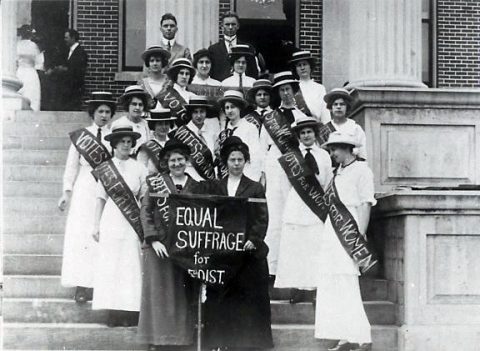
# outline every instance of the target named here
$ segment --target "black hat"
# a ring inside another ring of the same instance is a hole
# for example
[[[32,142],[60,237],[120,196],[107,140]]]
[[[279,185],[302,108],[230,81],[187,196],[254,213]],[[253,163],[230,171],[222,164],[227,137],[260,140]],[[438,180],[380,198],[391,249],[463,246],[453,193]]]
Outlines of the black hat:
[[[285,71],[277,73],[274,76],[274,81],[273,88],[276,89],[282,85],[286,84],[290,84],[295,92],[299,91],[299,81],[295,79],[291,71]]]
[[[174,121],[177,119],[176,117],[171,115],[171,110],[162,107],[158,107],[153,110],[150,111],[149,116],[145,119],[147,122],[150,129],[153,130],[156,122],[163,121],[167,122]]]
[[[249,149],[247,144],[246,144],[238,137],[233,135],[224,140],[224,141],[221,148],[220,153],[222,157],[227,153],[232,146],[236,146],[239,145],[243,146],[247,150]]]
[[[149,58],[149,57],[153,55],[162,57],[162,62],[168,62],[171,56],[171,53],[167,50],[165,49],[160,46],[151,46],[142,53],[141,57],[144,62],[146,62]]]
[[[126,136],[130,136],[135,140],[139,139],[141,136],[141,134],[133,131],[133,127],[129,125],[119,125],[112,128],[112,132],[109,134],[105,136],[105,140],[110,141],[113,139],[120,138]]]
[[[160,151],[159,156],[160,159],[163,159],[167,153],[168,152],[173,150],[178,149],[185,151],[186,154],[190,154],[190,150],[189,146],[179,140],[175,138],[172,138],[167,141],[164,146],[162,150]]]

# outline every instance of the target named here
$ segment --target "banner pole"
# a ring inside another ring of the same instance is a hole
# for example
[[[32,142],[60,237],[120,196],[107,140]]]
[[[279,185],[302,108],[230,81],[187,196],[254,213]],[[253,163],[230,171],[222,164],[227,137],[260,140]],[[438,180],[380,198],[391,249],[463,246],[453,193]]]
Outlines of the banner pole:
[[[198,324],[197,331],[197,351],[201,351],[202,347],[201,343],[202,343],[201,337],[202,329],[202,312],[201,314],[202,306],[202,293],[204,288],[204,284],[202,283],[199,290],[198,295],[198,300],[197,319],[198,319],[197,326]]]

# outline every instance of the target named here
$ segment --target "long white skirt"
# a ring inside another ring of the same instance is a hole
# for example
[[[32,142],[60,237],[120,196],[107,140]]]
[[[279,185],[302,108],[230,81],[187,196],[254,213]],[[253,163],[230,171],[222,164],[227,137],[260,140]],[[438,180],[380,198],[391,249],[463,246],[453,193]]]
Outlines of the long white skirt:
[[[327,274],[322,276],[318,283],[315,316],[315,338],[322,339],[346,340],[352,343],[371,343],[371,327],[364,309],[360,291],[359,281],[357,275],[341,274]]]
[[[281,234],[278,261],[277,273],[275,281],[275,287],[282,288],[315,289],[319,278],[319,271],[321,242],[322,238],[323,223],[319,220],[317,225],[304,225],[285,223]]]
[[[141,245],[134,230],[110,198],[108,199],[103,213],[100,225],[100,235],[98,255],[94,279],[94,289],[92,305],[92,309],[105,309],[131,311],[140,311],[142,277],[141,262]]]
[[[37,72],[34,67],[26,66],[19,66],[16,73],[18,78],[23,84],[22,88],[19,91],[19,93],[30,100],[30,106],[33,111],[40,111],[41,93],[41,89],[39,77]]]
[[[70,287],[74,286],[93,287],[93,278],[98,245],[91,236],[94,225],[94,221],[96,198],[96,183],[89,166],[81,166],[72,193],[69,211],[66,223],[62,266],[61,283],[64,286]]]

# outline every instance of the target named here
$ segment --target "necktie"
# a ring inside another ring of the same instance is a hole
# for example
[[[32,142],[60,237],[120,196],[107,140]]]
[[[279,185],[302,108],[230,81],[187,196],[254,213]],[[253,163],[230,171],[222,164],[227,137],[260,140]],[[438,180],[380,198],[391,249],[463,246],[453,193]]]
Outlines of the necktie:
[[[180,184],[176,184],[175,186],[178,192],[180,192],[183,188],[184,187]]]
[[[97,136],[96,137],[99,142],[100,142],[102,141],[102,137],[101,128],[98,128],[97,132]]]
[[[171,51],[171,44],[169,40],[167,43],[167,47],[168,51]]]
[[[262,118],[265,114],[267,110],[266,109],[262,109],[261,112],[261,113]]]
[[[317,163],[314,157],[311,153],[311,148],[306,148],[306,153],[304,157],[307,165],[314,173],[318,175],[319,173],[319,171]]]
[[[207,143],[205,138],[203,134],[204,134],[203,130],[199,130],[198,132],[199,140],[200,138],[205,145],[207,144]]]
[[[243,89],[243,80],[242,75],[244,74],[240,74],[239,77],[239,88],[242,89]]]
[[[286,117],[289,124],[291,124],[293,123],[295,119],[293,113],[293,109],[291,109],[283,108],[283,112],[285,116]]]

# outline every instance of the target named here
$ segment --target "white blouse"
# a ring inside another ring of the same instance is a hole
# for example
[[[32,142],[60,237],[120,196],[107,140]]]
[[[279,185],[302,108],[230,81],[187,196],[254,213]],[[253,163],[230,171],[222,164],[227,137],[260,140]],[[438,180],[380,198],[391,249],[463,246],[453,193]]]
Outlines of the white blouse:
[[[326,94],[326,90],[324,86],[316,82],[312,79],[308,80],[300,80],[299,85],[302,95],[309,109],[313,116],[318,121],[324,124],[328,123],[331,120],[330,111],[327,109],[326,104],[323,99]]]

